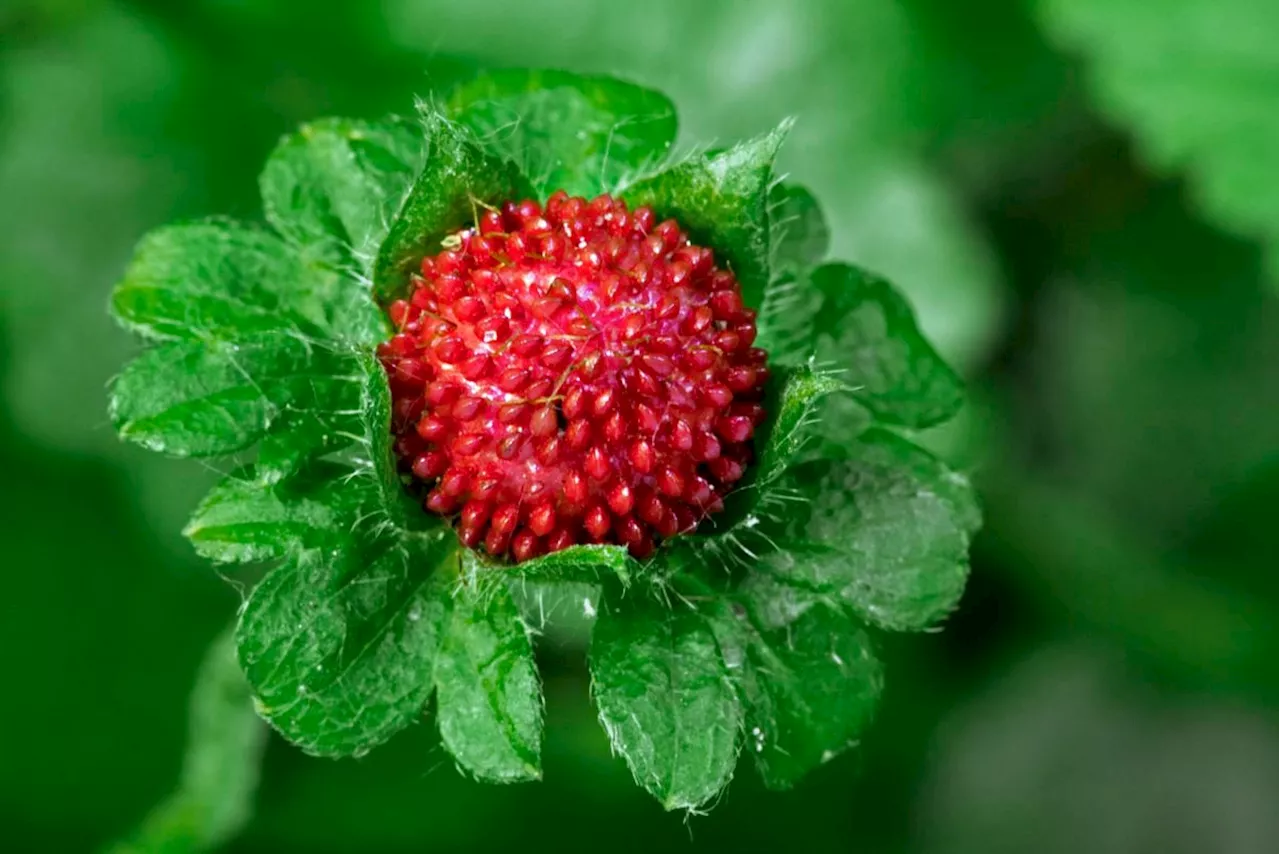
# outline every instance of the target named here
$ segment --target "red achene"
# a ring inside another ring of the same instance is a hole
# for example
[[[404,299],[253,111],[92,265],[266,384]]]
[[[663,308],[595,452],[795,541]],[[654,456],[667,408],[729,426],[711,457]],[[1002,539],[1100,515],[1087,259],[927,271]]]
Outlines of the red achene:
[[[426,487],[425,510],[455,517],[464,544],[521,561],[580,542],[625,544],[637,558],[651,554],[656,540],[688,531],[717,511],[751,459],[751,437],[766,415],[760,403],[767,374],[765,351],[753,347],[756,313],[744,306],[736,276],[717,266],[712,250],[694,245],[673,219],[657,223],[653,211],[603,195],[590,202],[558,192],[543,206],[529,200],[484,213],[478,224],[445,239],[446,250],[424,259],[408,299],[394,301],[387,310],[398,332],[378,350],[389,375],[394,404],[395,449],[403,468]]]

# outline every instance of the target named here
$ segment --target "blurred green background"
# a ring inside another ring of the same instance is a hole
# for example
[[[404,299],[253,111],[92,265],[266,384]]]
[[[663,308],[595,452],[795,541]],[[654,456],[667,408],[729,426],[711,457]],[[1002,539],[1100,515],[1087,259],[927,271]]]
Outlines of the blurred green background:
[[[612,758],[589,704],[581,648],[553,638],[543,645],[549,710],[544,783],[511,788],[476,785],[456,775],[426,724],[359,761],[312,761],[275,739],[269,745],[256,815],[233,852],[601,851],[1124,852],[1276,851],[1277,499],[1277,19],[1273,0],[725,0],[320,3],[316,0],[0,0],[0,519],[4,570],[0,630],[0,849],[16,852],[89,852],[126,832],[172,787],[181,761],[187,697],[202,650],[234,613],[238,597],[179,538],[185,516],[216,473],[119,444],[105,420],[104,384],[135,345],[107,319],[106,295],[143,231],[170,220],[219,213],[258,219],[255,174],[279,134],[316,115],[399,112],[481,66],[552,66],[618,72],[670,92],[681,110],[684,143],[731,140],[800,117],[782,167],[819,194],[835,230],[835,254],[890,275],[912,294],[927,332],[971,380],[975,402],[959,423],[926,440],[977,477],[988,513],[966,599],[943,633],[886,640],[887,698],[863,748],[820,769],[790,794],[764,793],[747,762],[725,799],[704,819],[664,814]]]

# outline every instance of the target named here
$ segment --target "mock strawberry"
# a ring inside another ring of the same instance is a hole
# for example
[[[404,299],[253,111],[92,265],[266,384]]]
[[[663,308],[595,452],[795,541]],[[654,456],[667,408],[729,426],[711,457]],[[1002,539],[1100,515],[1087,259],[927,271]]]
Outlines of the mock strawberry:
[[[692,244],[680,225],[606,195],[589,201],[558,192],[543,206],[528,200],[484,213],[477,224],[444,240],[445,250],[423,260],[408,299],[392,302],[387,311],[398,332],[378,351],[388,372],[394,403],[395,448],[403,469],[424,486],[426,511],[453,516],[464,544],[521,561],[582,542],[623,544],[638,558],[651,553],[657,540],[690,531],[705,517],[722,509],[724,496],[742,478],[751,458],[751,438],[766,414],[760,403],[768,374],[765,352],[755,347],[755,312],[744,305],[735,275],[717,266],[712,250]]]

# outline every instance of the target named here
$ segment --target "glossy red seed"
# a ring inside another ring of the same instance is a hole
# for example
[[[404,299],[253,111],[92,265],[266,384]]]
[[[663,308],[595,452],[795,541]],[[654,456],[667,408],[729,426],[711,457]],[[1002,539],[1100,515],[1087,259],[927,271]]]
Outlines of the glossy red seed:
[[[651,557],[655,550],[655,545],[653,537],[645,530],[638,539],[633,539],[627,543],[628,550],[632,556],[640,560],[643,560]]]
[[[616,527],[616,532],[619,540],[625,545],[632,546],[640,543],[644,537],[644,529],[639,521],[632,517],[626,516],[618,520]]]
[[[440,442],[449,434],[450,428],[443,419],[432,415],[428,415],[419,421],[416,428],[418,435],[423,439],[429,442]]]
[[[635,424],[642,435],[649,435],[655,433],[661,425],[660,417],[654,408],[644,403],[640,403],[635,407],[634,414]]]
[[[591,479],[598,481],[606,480],[612,471],[612,467],[607,454],[601,446],[595,446],[588,451],[584,461],[584,470]]]
[[[493,556],[498,556],[506,552],[510,544],[511,537],[510,533],[505,533],[497,530],[491,527],[489,532],[486,536],[483,544],[486,551]]]
[[[580,418],[586,414],[588,406],[589,394],[582,386],[575,386],[565,393],[562,403],[562,411],[565,417],[570,420]]]
[[[518,522],[519,516],[519,507],[514,504],[504,504],[499,506],[493,511],[490,521],[491,531],[499,531],[505,534],[509,534],[513,532]]]
[[[454,437],[448,449],[454,458],[471,456],[483,448],[488,443],[488,437],[482,433],[469,433]]]
[[[458,384],[445,381],[436,381],[427,386],[424,397],[427,408],[434,409],[449,405],[458,398],[462,389]]]
[[[449,469],[442,478],[439,487],[444,494],[455,498],[461,496],[466,492],[471,479],[470,475],[463,469],[456,467]]]
[[[709,463],[719,458],[722,450],[720,442],[710,432],[700,434],[695,442],[694,455],[698,460]]]
[[[609,513],[603,506],[597,505],[588,509],[583,522],[584,527],[589,535],[596,541],[602,540],[608,533],[610,529],[610,518]]]
[[[550,436],[556,433],[558,427],[557,420],[554,410],[548,406],[542,406],[533,413],[530,422],[530,433],[537,437],[543,437]]]
[[[713,251],[691,244],[678,224],[605,195],[590,201],[558,192],[543,205],[527,198],[482,213],[478,227],[454,234],[449,249],[424,259],[408,293],[387,307],[396,334],[377,350],[391,380],[394,443],[401,470],[423,484],[427,512],[454,514],[463,542],[520,561],[579,542],[622,542],[639,558],[652,552],[656,538],[673,537],[719,509],[728,490],[743,477],[752,452],[748,441],[765,416],[760,404],[768,371],[764,352],[755,348],[755,313],[745,305],[734,273],[717,268]]]
[[[650,524],[656,526],[662,522],[668,511],[666,506],[658,496],[650,494],[646,496],[639,502],[637,512],[639,517]]]
[[[541,438],[535,443],[535,455],[538,461],[545,466],[551,466],[559,459],[560,453],[560,441],[557,436],[553,435]],[[539,484],[543,481],[537,481]]]
[[[446,494],[438,488],[429,493],[425,501],[424,506],[428,511],[439,514],[446,515],[452,512],[456,506],[457,502],[456,497]]]
[[[528,358],[536,355],[544,349],[544,339],[540,336],[536,334],[527,334],[518,336],[513,340],[510,348],[512,353],[523,358]]]
[[[631,487],[624,483],[618,482],[607,493],[607,502],[609,507],[616,515],[621,516],[630,513],[634,505],[634,494]]]
[[[718,433],[727,440],[731,442],[743,442],[750,438],[754,428],[749,417],[742,415],[735,415],[717,419],[715,426]]]
[[[461,523],[472,526],[482,526],[487,522],[493,509],[487,502],[473,500],[467,502],[463,507],[460,518]]]
[[[498,375],[497,386],[503,391],[511,393],[517,392],[527,383],[529,376],[529,369],[523,366],[519,366],[505,369]]]
[[[683,494],[685,487],[685,478],[673,468],[665,468],[660,471],[656,482],[660,491],[671,497],[677,497]]]
[[[478,397],[466,396],[458,399],[451,408],[450,415],[459,421],[471,421],[487,407],[485,401]]]
[[[748,365],[739,365],[731,368],[725,374],[725,385],[734,392],[745,392],[755,387],[757,377],[755,369]]]
[[[587,479],[580,473],[576,471],[570,471],[563,478],[563,495],[570,504],[581,504],[586,501],[590,493],[590,489]]]
[[[430,480],[440,476],[445,470],[448,464],[447,456],[443,452],[437,451],[430,451],[415,458],[411,466],[411,470],[414,476],[422,480]]]
[[[573,350],[567,343],[552,343],[543,351],[539,360],[543,366],[551,370],[559,370],[565,367],[573,359]]]
[[[470,491],[470,497],[476,500],[488,501],[495,497],[498,493],[501,486],[501,481],[489,475],[485,474],[475,478]]]
[[[460,322],[475,323],[484,318],[486,310],[482,301],[474,296],[465,296],[453,302],[453,315]]]
[[[509,321],[504,317],[497,315],[483,318],[475,326],[475,333],[480,341],[491,344],[504,341],[511,335],[511,327]]]
[[[628,423],[621,413],[614,411],[605,421],[602,430],[603,437],[608,444],[613,447],[619,447],[627,435]]]
[[[628,458],[636,472],[642,474],[647,474],[654,468],[655,456],[651,443],[645,439],[638,439],[629,447]]]
[[[437,342],[434,346],[433,350],[436,357],[440,362],[449,363],[455,363],[460,362],[468,356],[468,349],[462,341],[453,337],[446,337]]]
[[[591,409],[593,415],[598,418],[605,416],[611,409],[615,400],[615,394],[612,388],[606,388],[596,395],[593,401]]]
[[[512,424],[521,421],[529,412],[529,408],[526,404],[520,403],[514,403],[501,406],[498,411],[498,422],[505,424]]]
[[[504,460],[510,460],[516,457],[519,453],[525,441],[525,437],[520,434],[511,434],[499,441],[497,451],[500,458]]]
[[[705,479],[700,476],[696,476],[687,484],[684,497],[689,504],[701,507],[711,500],[713,494],[711,486]]]
[[[460,520],[458,524],[458,535],[463,544],[473,549],[482,541],[484,533],[484,522],[476,523],[465,520]]]
[[[691,508],[685,505],[680,505],[673,508],[673,512],[676,519],[676,531],[679,533],[686,533],[694,529],[697,525],[700,515]]]
[[[531,531],[526,529],[519,532],[512,537],[510,549],[513,557],[518,561],[525,561],[537,556],[541,553],[541,545],[537,536]]]
[[[693,428],[687,420],[681,419],[677,419],[671,426],[670,444],[675,449],[681,451],[688,451],[692,449],[694,441],[694,437]]]
[[[485,354],[476,354],[464,360],[458,367],[458,372],[466,379],[475,381],[481,379],[487,375],[492,367],[491,358]]]
[[[551,502],[545,502],[537,506],[531,511],[529,519],[529,526],[532,531],[539,536],[544,536],[548,534],[555,528],[557,520],[555,508]]]
[[[559,529],[547,537],[546,546],[548,553],[558,552],[575,544],[577,540],[572,531],[568,529]]]
[[[591,441],[592,432],[590,423],[584,419],[580,419],[571,422],[565,430],[565,442],[570,448],[580,451],[588,447]]]
[[[743,465],[737,461],[722,457],[709,462],[708,467],[712,474],[724,484],[732,484],[741,479],[745,471]]]

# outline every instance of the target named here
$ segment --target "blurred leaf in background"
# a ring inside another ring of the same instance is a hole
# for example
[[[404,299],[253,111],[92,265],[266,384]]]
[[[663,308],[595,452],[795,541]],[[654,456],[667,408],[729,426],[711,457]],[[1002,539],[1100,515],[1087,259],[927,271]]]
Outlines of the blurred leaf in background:
[[[187,743],[177,789],[150,813],[132,835],[108,849],[108,854],[181,854],[218,849],[237,835],[252,815],[262,750],[267,738],[267,725],[255,712],[252,693],[236,658],[232,625],[213,640],[197,672],[188,712]]]
[[[1269,242],[1273,277],[1276,271],[1277,231],[1280,225],[1277,195],[1277,100],[1280,94],[1276,45],[1277,5],[1266,0],[1228,0],[1216,3],[1188,0],[1151,3],[1144,0],[1042,0],[1038,4],[1039,18],[1055,41],[1085,60],[1089,85],[1100,109],[1112,120],[1132,130],[1146,158],[1162,173],[1186,172],[1205,215],[1234,233]]]
[[[1137,851],[1238,854],[1268,851],[1274,842],[1275,784],[1272,759],[1278,746],[1273,722],[1253,711],[1168,694],[1150,686],[1134,684],[1136,674],[1108,650],[1086,643],[1063,643],[1038,649],[1017,662],[981,695],[960,708],[939,729],[936,755],[924,785],[917,839],[924,854],[999,854],[1019,852],[1118,854]]]

